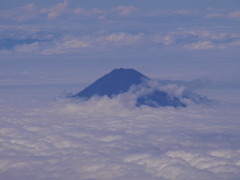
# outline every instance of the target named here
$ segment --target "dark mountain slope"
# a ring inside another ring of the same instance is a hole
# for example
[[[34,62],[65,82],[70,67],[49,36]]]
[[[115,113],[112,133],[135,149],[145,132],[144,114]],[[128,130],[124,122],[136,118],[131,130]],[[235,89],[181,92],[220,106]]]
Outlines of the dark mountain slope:
[[[88,99],[94,96],[107,96],[111,98],[115,95],[118,95],[122,93],[128,92],[131,86],[135,85],[139,85],[145,81],[147,81],[151,79],[149,78],[144,75],[133,69],[125,69],[121,68],[119,69],[115,69],[109,73],[105,75],[80,92],[73,96],[74,97],[82,98],[84,99]],[[180,107],[184,107],[187,106],[178,99],[180,98],[174,97],[170,97],[166,92],[158,91],[160,90],[156,90],[152,92],[151,91],[148,93],[137,97],[135,105],[138,106],[145,105],[153,107],[166,106]],[[137,88],[136,93],[138,90]]]
[[[109,73],[105,75],[83,90],[74,96],[74,97],[78,97],[89,98],[95,95],[104,96],[106,95],[110,97],[122,93],[127,92],[132,85],[137,85],[141,83],[145,79],[150,79],[137,71],[133,69],[125,69],[121,68],[119,69],[115,69]]]

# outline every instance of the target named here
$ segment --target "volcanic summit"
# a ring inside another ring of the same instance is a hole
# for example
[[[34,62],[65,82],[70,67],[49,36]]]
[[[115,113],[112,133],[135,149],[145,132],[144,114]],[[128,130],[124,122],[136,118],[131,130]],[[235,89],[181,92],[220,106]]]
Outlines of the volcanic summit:
[[[114,98],[114,96],[119,95],[123,93],[125,93],[129,91],[131,87],[135,85],[136,89],[139,85],[139,89],[144,82],[151,80],[151,79],[137,71],[133,69],[129,69],[119,68],[120,69],[115,69],[113,70],[109,73],[100,78],[90,85],[78,93],[73,96],[73,97],[80,98],[87,100],[94,96],[107,96],[110,98]],[[153,107],[165,106],[182,107],[187,106],[183,103],[176,97],[169,96],[166,92],[161,91],[157,90],[154,90],[144,94],[137,96],[135,104],[137,106],[145,105]],[[137,90],[134,91],[137,92]]]

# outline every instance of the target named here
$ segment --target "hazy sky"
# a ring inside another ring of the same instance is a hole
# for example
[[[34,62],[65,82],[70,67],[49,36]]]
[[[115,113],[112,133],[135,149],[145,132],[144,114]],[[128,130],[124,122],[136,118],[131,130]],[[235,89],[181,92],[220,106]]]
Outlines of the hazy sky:
[[[105,0],[101,1],[95,0],[87,1],[89,0],[84,0],[80,1],[69,1],[70,6],[80,6],[88,8],[107,8],[121,5],[126,6],[132,5],[140,7],[144,9],[153,9],[161,7],[164,8],[178,9],[181,8],[189,8],[193,9],[198,8],[206,8],[210,7],[226,9],[227,8],[234,8],[232,9],[238,8],[239,2],[238,0],[208,0],[210,1],[205,0],[201,1],[193,0],[178,0],[180,1],[172,0],[167,0],[169,1],[161,0],[152,0],[148,2],[147,2],[143,0],[123,0],[119,1]],[[43,1],[33,0],[29,0],[21,1],[13,0],[9,1],[5,0],[1,0],[1,7],[2,9],[14,7],[22,6],[29,3],[34,3],[42,7],[45,6],[50,6],[58,3],[62,1],[56,0],[49,1],[41,0]]]
[[[13,72],[19,71],[39,74],[41,71],[47,73],[47,69],[54,67],[54,71],[50,70],[49,79],[56,73],[64,71],[68,66],[77,77],[79,70],[98,73],[93,79],[103,73],[117,67],[131,67],[136,68],[155,76],[164,76],[161,78],[182,78],[193,77],[235,80],[239,70],[239,54],[240,38],[239,29],[240,13],[239,9],[240,5],[238,0],[208,1],[176,0],[164,1],[155,0],[151,1],[99,1],[95,0],[89,1],[1,1],[0,22],[0,56],[1,70],[10,73],[9,69],[20,69]],[[74,78],[68,74],[69,78]]]

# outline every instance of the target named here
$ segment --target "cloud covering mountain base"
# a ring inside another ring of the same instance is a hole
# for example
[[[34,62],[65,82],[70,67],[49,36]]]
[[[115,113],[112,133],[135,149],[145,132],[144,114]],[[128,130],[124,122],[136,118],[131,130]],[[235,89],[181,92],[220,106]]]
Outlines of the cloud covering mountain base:
[[[187,104],[191,102],[202,104],[212,102],[207,98],[199,95],[192,91],[192,88],[197,85],[194,85],[194,81],[190,82],[178,81],[166,81],[153,80],[137,71],[133,69],[127,69],[122,68],[118,69],[114,69],[109,73],[103,76],[87,87],[78,93],[74,95],[68,95],[72,98],[78,98],[82,101],[87,101],[92,98],[100,100],[103,97],[109,99],[115,99],[125,104],[125,108],[127,106],[131,108],[135,106],[139,107],[144,106],[156,107],[157,108],[163,106],[182,107],[186,107],[186,103]],[[195,80],[195,84],[201,85],[201,82],[197,82],[200,80]]]
[[[240,155],[239,110],[239,105],[227,104],[198,105],[192,104],[185,108],[164,107],[160,108],[141,107],[129,109],[117,99],[104,98],[98,99],[92,99],[86,102],[82,102],[69,99],[61,99],[49,102],[40,103],[41,96],[35,97],[43,88],[31,94],[28,92],[33,92],[31,88],[25,88],[22,99],[15,92],[15,97],[5,96],[5,100],[16,98],[15,104],[9,104],[10,108],[5,108],[7,103],[1,103],[1,119],[0,134],[1,145],[0,179],[64,179],[81,179],[85,180],[102,179],[142,179],[180,180],[193,179],[204,180],[217,179],[221,180],[238,179],[240,175]],[[50,90],[46,87],[45,91]]]

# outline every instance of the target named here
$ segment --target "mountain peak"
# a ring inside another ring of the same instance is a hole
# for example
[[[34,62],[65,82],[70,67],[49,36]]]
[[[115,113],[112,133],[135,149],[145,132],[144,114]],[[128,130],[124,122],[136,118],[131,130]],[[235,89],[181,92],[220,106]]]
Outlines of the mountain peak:
[[[143,77],[147,78],[146,76],[135,70],[130,68],[118,68],[114,69],[109,73],[105,75],[113,75],[120,76],[122,78],[127,76],[128,77],[132,76],[136,78],[139,77],[139,78]]]
[[[94,96],[107,96],[111,98],[115,95],[118,95],[122,93],[128,92],[131,86],[136,85],[140,85],[143,81],[147,81],[151,79],[148,77],[133,69],[129,69],[119,68],[120,69],[115,69],[113,70],[109,73],[100,78],[77,94],[72,97],[79,97],[84,99],[88,99]],[[158,91],[160,90],[156,90],[153,92],[149,91],[148,93],[140,96],[137,96],[136,99],[135,105],[138,106],[145,105],[153,107],[164,106],[168,106],[179,107],[177,106],[185,107],[186,105],[179,100],[179,99],[175,97],[170,97],[166,92]]]
[[[95,95],[101,96],[105,96],[111,97],[118,94],[122,93],[127,92],[132,85],[137,85],[141,83],[145,79],[149,79],[149,78],[137,71],[133,69],[129,69],[119,68],[120,69],[115,69],[110,72],[97,80],[92,84],[74,96],[75,97],[81,97],[87,99]]]

